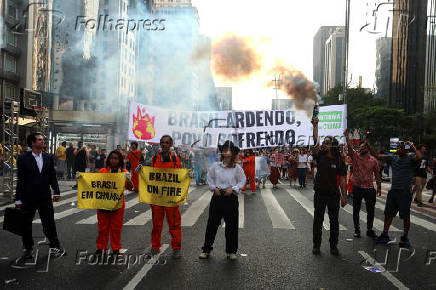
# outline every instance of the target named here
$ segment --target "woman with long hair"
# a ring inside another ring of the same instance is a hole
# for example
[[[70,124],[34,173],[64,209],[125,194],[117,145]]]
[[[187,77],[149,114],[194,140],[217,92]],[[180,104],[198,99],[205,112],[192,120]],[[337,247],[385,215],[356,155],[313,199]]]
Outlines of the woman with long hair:
[[[279,167],[280,169],[281,164],[282,163],[277,161],[279,158],[278,159],[279,153],[277,148],[274,153],[271,157],[270,166],[271,173],[270,176],[270,180],[273,185],[273,189],[275,189],[277,188],[278,180],[280,176]]]
[[[96,241],[97,247],[96,255],[103,255],[107,248],[110,235],[111,245],[113,255],[118,255],[121,248],[121,233],[123,225],[123,221],[125,205],[125,200],[123,194],[123,203],[121,208],[114,210],[97,210],[98,230],[98,236]],[[114,150],[109,155],[106,162],[106,167],[99,170],[98,173],[116,173],[125,172],[127,179],[125,185],[125,189],[131,190],[133,186],[130,180],[130,175],[126,169],[124,169],[124,159],[122,155],[119,151]]]
[[[231,141],[226,141],[223,146],[219,146],[220,156],[220,162],[216,162],[209,168],[208,173],[207,180],[209,187],[213,194],[210,204],[208,221],[205,236],[204,244],[202,248],[203,252],[199,256],[200,260],[209,258],[218,228],[223,217],[225,222],[226,253],[229,260],[237,260],[238,236],[239,207],[238,194],[245,184],[246,180],[242,167],[235,162],[237,156],[239,152],[239,148],[234,145]]]

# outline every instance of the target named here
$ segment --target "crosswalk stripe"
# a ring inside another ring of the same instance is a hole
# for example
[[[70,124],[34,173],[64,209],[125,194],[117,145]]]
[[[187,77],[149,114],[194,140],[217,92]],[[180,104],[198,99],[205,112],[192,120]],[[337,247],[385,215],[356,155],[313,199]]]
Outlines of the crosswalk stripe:
[[[56,207],[70,202],[74,200],[78,196],[74,196],[68,199],[64,200],[62,198],[63,196],[68,195],[72,193],[77,192],[76,190],[69,190],[71,191],[62,192],[61,195],[61,201],[53,203],[54,207]],[[0,207],[0,211],[2,211],[6,209],[7,207],[11,207],[14,206],[14,203],[11,203]]]
[[[211,192],[208,190],[204,192],[203,193],[199,199],[192,203],[190,207],[184,212],[181,218],[181,222],[182,226],[189,227],[194,225],[207,206],[208,206],[211,199]]]
[[[313,202],[294,189],[285,189],[290,195],[293,198],[313,217],[314,215]],[[328,214],[326,213],[324,216],[324,220],[323,225],[325,230],[330,230]],[[346,226],[340,225],[340,230],[347,230]]]
[[[377,218],[374,218],[373,225],[373,226],[376,230],[383,231],[384,227],[384,221],[381,220]],[[348,204],[342,209],[344,210],[348,213],[352,215],[353,215],[353,207]],[[366,222],[365,218],[364,217],[364,212],[362,212],[359,214],[359,218],[362,222]],[[390,230],[392,231],[396,231],[400,232],[401,230],[393,226],[391,226]]]
[[[78,224],[96,224],[97,222],[97,215],[95,212],[95,214],[88,218],[83,219],[75,223]],[[134,206],[139,203],[139,199],[140,198],[136,197],[126,202],[125,207],[125,209],[128,209]]]
[[[125,226],[132,225],[144,225],[150,221],[152,217],[152,214],[151,209],[150,209],[145,212],[131,219],[124,223]]]
[[[415,216],[411,214],[410,216],[410,220],[411,222],[428,230],[435,231],[436,231],[436,224],[427,221],[421,218]],[[384,211],[385,206],[381,204],[377,203],[376,204],[376,208],[380,209]]]
[[[54,218],[55,220],[59,220],[71,215],[75,214],[83,210],[83,209],[76,208],[73,208],[57,213],[54,214]],[[37,219],[32,222],[34,223],[41,223],[41,219]]]
[[[245,195],[243,194],[238,194],[239,209],[238,207],[239,215],[238,228],[244,228],[244,201]],[[222,227],[223,228],[225,228],[225,222],[223,222]]]
[[[266,207],[273,226],[273,228],[288,229],[295,229],[291,222],[285,213],[283,209],[279,204],[277,200],[273,195],[270,188],[266,189],[261,190],[261,195],[264,201]]]

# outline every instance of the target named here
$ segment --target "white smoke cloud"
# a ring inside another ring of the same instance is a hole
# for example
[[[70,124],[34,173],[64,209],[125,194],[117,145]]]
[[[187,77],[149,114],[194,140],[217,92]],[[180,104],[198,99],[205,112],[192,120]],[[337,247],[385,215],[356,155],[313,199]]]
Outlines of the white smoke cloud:
[[[0,15],[0,48],[4,47],[4,22],[2,17]]]

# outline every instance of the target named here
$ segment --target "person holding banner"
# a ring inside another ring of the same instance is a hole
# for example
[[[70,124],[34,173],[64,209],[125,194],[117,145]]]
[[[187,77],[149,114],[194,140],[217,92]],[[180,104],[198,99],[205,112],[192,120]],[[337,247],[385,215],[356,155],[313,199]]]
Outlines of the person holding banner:
[[[202,248],[203,252],[199,256],[200,260],[209,258],[218,228],[223,217],[225,224],[226,251],[227,257],[231,260],[237,260],[238,237],[239,207],[238,194],[245,184],[246,180],[242,167],[234,162],[239,152],[239,148],[235,146],[231,141],[227,141],[219,148],[221,155],[220,162],[216,162],[209,169],[207,179],[209,188],[213,193],[209,208],[209,214],[205,237],[204,245]]]
[[[121,248],[121,233],[123,225],[123,221],[125,205],[125,199],[123,194],[123,203],[121,208],[114,210],[103,210],[99,209],[97,210],[98,230],[98,236],[96,241],[97,249],[96,254],[101,256],[106,251],[110,235],[112,252],[114,256],[118,255]],[[116,173],[125,172],[127,179],[125,185],[125,189],[131,190],[133,186],[130,180],[130,174],[124,167],[124,160],[122,154],[118,151],[114,150],[109,155],[106,162],[106,168],[99,169],[98,173]]]
[[[138,173],[134,170],[140,165],[141,153],[138,149],[137,151],[138,146],[138,142],[132,142],[130,147],[130,151],[128,155],[128,159],[130,163],[133,187],[133,191],[138,192],[138,184],[139,182],[138,177]]]
[[[160,206],[151,204],[153,226],[152,233],[152,240],[151,238],[152,245],[151,254],[155,255],[160,252],[161,242],[161,236],[163,225],[163,220],[166,214],[170,233],[171,235],[171,246],[173,250],[172,258],[177,259],[181,258],[181,217],[179,209],[179,206],[167,207],[169,206]],[[173,141],[172,137],[168,135],[163,135],[160,140],[160,145],[161,151],[159,151],[153,156],[152,160],[151,167],[162,168],[181,168],[181,159],[169,151],[173,145]]]

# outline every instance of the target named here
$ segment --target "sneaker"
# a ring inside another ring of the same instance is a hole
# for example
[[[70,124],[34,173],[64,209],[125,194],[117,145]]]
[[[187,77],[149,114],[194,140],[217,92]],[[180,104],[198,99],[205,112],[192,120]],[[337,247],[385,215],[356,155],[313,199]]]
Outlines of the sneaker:
[[[25,260],[30,260],[34,258],[33,256],[33,252],[32,249],[25,249],[23,254],[22,257]]]
[[[318,247],[314,247],[312,251],[313,254],[316,255],[320,255],[321,253],[320,248]]]
[[[430,198],[428,202],[431,203],[433,203],[433,198],[434,197]]]
[[[358,238],[362,237],[361,236],[360,231],[355,231],[355,234],[354,232],[353,237]]]
[[[417,205],[418,207],[422,207],[423,205],[423,203],[422,202],[418,202]]]
[[[385,245],[389,243],[391,241],[388,235],[388,234],[383,233],[377,238],[376,239],[376,244],[385,244]]]
[[[208,259],[210,255],[210,253],[203,252],[199,255],[199,259]]]
[[[172,258],[175,259],[180,259],[181,257],[181,250],[179,249],[174,249],[172,254]]]
[[[414,202],[417,203],[418,203],[418,202],[417,198],[414,198]]]
[[[402,248],[410,248],[411,246],[410,242],[408,238],[404,236],[401,236],[401,239],[399,243],[399,247]]]
[[[367,230],[366,236],[367,235],[368,237],[375,238],[373,239],[377,238],[377,236],[375,232],[373,231],[375,230]]]
[[[330,253],[335,256],[339,256],[339,251],[337,247],[331,247],[330,249]]]
[[[229,253],[231,254],[227,254],[227,258],[232,261],[238,260],[237,259],[237,255],[234,253]]]
[[[65,249],[58,247],[54,247],[56,248],[50,248],[50,256],[52,256],[56,258],[62,257],[62,256],[66,255],[66,253]]]
[[[74,185],[73,184],[72,189],[78,189],[78,185]]]

